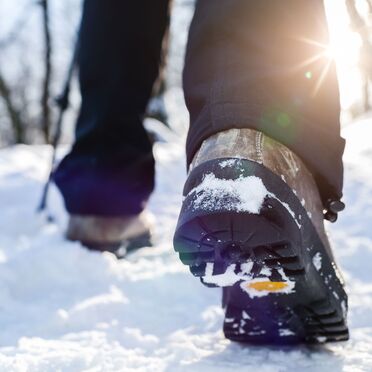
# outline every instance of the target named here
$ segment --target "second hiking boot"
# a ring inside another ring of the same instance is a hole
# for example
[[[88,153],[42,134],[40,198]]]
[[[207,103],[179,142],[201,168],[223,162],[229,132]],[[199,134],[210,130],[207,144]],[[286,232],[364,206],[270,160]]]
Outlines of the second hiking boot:
[[[223,305],[225,309],[224,332],[227,338],[240,342],[281,344],[305,342],[314,343],[348,340],[348,330],[346,322],[348,305],[343,280],[335,263],[324,227],[324,210],[315,181],[301,160],[289,149],[260,132],[248,129],[233,129],[214,135],[205,141],[194,158],[184,190],[184,200],[174,238],[174,246],[182,261],[206,286],[223,287]],[[337,201],[338,206],[342,209],[342,203]]]
[[[141,214],[132,216],[120,217],[93,216],[87,215],[71,215],[69,221],[66,234],[66,238],[71,241],[79,241],[82,245],[91,250],[98,251],[107,251],[113,253],[119,258],[123,258],[129,253],[140,248],[152,245],[151,240],[151,223],[148,213],[142,212]]]

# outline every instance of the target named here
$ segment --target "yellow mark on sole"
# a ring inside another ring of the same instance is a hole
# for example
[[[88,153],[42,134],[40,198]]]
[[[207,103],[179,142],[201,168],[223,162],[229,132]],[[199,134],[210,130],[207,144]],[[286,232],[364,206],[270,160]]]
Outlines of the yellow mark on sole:
[[[248,283],[247,286],[248,288],[253,289],[257,291],[262,291],[275,292],[280,291],[288,287],[288,284],[285,282],[279,282],[263,281],[260,281],[256,282]]]

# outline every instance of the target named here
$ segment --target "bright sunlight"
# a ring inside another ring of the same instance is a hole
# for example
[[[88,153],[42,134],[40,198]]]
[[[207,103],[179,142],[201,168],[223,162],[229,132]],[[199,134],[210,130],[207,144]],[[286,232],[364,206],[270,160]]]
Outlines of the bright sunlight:
[[[341,97],[341,104],[343,109],[350,109],[355,102],[362,100],[361,75],[358,66],[361,41],[359,35],[351,30],[350,25],[350,21],[344,1],[334,0],[325,0],[328,16],[331,40],[331,46],[328,47],[328,52],[336,61],[340,85]],[[358,6],[362,7],[367,4],[363,1],[360,1]]]

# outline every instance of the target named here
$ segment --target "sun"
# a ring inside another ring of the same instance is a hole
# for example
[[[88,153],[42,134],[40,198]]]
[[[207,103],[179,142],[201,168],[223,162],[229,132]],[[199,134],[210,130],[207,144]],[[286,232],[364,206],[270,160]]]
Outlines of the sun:
[[[341,105],[344,110],[350,109],[353,104],[362,99],[362,93],[361,84],[362,86],[361,76],[358,65],[361,41],[359,35],[350,29],[350,22],[345,3],[344,1],[334,0],[325,0],[325,4],[326,8],[330,33],[330,44],[326,49],[326,55],[330,58],[334,59],[336,63],[340,88],[341,100]]]
[[[359,62],[361,42],[360,36],[350,28],[350,21],[346,6],[345,1],[335,0],[325,0],[330,36],[330,41],[327,45],[315,40],[301,37],[300,35],[296,38],[305,43],[315,45],[319,51],[308,59],[300,63],[297,67],[302,68],[306,67],[319,60],[324,61],[324,65],[321,73],[315,84],[313,94],[315,97],[325,80],[332,63],[336,62],[340,90],[341,106],[345,112],[351,109],[355,103],[362,101],[362,83],[361,72],[359,68]],[[313,75],[310,70],[305,73],[305,77],[309,79],[313,79]]]

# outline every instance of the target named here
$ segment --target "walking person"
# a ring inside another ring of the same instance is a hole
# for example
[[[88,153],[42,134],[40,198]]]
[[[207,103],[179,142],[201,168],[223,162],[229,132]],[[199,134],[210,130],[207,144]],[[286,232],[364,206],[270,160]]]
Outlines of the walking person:
[[[184,199],[173,243],[183,263],[208,286],[223,287],[223,305],[226,310],[224,333],[231,340],[257,343],[325,342],[348,339],[346,322],[347,298],[324,228],[324,218],[334,221],[343,207],[342,192],[344,140],[340,136],[340,104],[335,68],[326,51],[328,36],[323,0],[198,0],[190,29],[184,71],[184,92],[190,120],[186,149],[189,174],[184,189]],[[154,187],[154,162],[151,143],[142,123],[161,62],[162,47],[169,23],[170,5],[168,0],[117,1],[85,0],[84,5],[78,58],[82,104],[76,128],[76,139],[72,150],[62,161],[55,174],[55,180],[62,193],[70,219],[67,236],[92,249],[115,251],[124,245],[130,249],[146,244],[150,237],[150,229],[144,213],[147,201]]]

